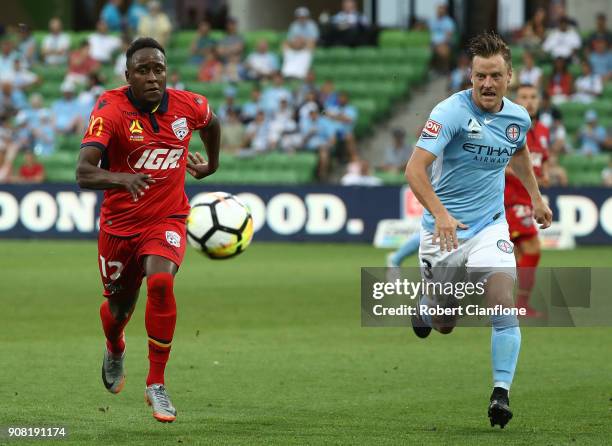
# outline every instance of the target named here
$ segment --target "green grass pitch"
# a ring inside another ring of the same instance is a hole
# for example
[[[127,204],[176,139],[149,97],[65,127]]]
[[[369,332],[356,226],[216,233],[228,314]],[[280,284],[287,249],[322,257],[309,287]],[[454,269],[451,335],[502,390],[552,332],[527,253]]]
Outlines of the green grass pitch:
[[[461,445],[492,444],[559,445],[610,444],[612,440],[612,328],[523,328],[523,344],[510,402],[516,416],[504,430],[490,428],[486,413],[491,384],[489,345],[490,329],[461,327],[448,337],[434,333],[425,341],[417,339],[408,328],[361,328],[359,309],[360,267],[384,265],[384,252],[364,245],[280,244],[255,243],[242,257],[214,263],[190,249],[176,281],[178,321],[166,382],[180,416],[173,425],[157,423],[142,399],[147,365],[143,294],[127,331],[127,385],[120,395],[107,394],[99,376],[104,342],[97,311],[101,300],[95,242],[1,241],[0,246],[0,366],[0,426],[67,426],[70,436],[59,444],[99,445],[248,444],[386,444]],[[612,266],[609,248],[585,248],[568,252],[545,252],[543,265]],[[0,444],[25,444],[30,442],[0,439]]]

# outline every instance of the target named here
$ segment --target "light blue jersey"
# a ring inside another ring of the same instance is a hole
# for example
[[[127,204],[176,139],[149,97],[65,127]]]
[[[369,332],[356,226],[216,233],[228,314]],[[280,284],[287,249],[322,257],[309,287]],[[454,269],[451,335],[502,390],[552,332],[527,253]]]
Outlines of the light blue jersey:
[[[416,145],[421,148],[430,152],[438,158],[433,162],[431,178],[433,188],[436,194],[452,216],[469,227],[465,230],[457,230],[457,236],[461,239],[470,238],[489,225],[504,218],[504,171],[513,154],[525,145],[526,135],[531,123],[529,115],[525,108],[504,97],[502,109],[496,113],[484,112],[472,101],[472,89],[456,93],[440,103],[433,109]],[[430,232],[434,232],[434,218],[426,209],[423,215],[422,226]]]

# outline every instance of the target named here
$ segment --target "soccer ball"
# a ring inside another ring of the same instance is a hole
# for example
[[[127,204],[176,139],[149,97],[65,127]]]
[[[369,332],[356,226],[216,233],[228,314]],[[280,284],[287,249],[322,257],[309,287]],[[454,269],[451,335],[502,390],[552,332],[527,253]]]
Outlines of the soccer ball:
[[[205,194],[192,203],[191,211],[187,219],[187,235],[188,243],[213,259],[225,259],[238,255],[248,247],[252,239],[253,233],[253,223],[250,211],[236,196],[225,192],[215,192]]]

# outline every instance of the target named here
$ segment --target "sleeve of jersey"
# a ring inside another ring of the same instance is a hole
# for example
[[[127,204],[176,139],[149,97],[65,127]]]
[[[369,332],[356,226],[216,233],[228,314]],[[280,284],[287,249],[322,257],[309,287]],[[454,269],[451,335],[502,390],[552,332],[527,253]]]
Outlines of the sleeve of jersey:
[[[208,101],[206,97],[199,95],[195,94],[193,95],[194,103],[194,108],[195,114],[194,118],[195,124],[195,129],[198,130],[207,127],[211,120],[213,115],[213,113]]]
[[[438,104],[432,111],[422,130],[421,134],[416,146],[428,151],[437,157],[441,155],[444,149],[457,133],[459,127],[454,112],[449,109],[449,104]]]
[[[114,116],[112,103],[109,103],[107,99],[102,96],[93,108],[87,128],[81,144],[81,148],[88,146],[94,146],[105,152],[113,136],[114,128],[113,122]]]
[[[519,139],[517,142],[517,147],[520,149],[526,145],[527,141],[527,134],[531,126],[531,119],[526,109],[522,108],[523,114],[523,121],[520,127],[520,134]]]

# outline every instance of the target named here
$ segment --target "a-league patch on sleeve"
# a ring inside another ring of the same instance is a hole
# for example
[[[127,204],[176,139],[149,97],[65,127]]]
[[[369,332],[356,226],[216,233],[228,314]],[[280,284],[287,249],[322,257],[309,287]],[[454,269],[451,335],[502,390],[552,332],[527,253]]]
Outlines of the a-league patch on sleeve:
[[[442,128],[441,124],[431,119],[428,119],[422,131],[421,136],[422,139],[437,139],[439,133]]]

